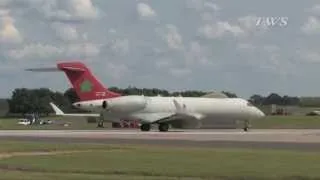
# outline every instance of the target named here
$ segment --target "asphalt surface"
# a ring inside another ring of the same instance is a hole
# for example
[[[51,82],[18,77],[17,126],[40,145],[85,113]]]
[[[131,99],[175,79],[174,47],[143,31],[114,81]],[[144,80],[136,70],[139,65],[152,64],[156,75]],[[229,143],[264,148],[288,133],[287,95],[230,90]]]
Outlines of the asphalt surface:
[[[284,130],[251,130],[248,132],[244,132],[240,130],[183,130],[164,132],[151,131],[149,132],[142,132],[138,130],[114,130],[106,129],[104,130],[4,130],[0,131],[0,139],[9,140],[42,141],[56,143],[70,143],[74,142],[81,143],[93,143],[116,144],[137,144],[160,145],[190,147],[217,147],[240,148],[256,148],[279,149],[303,150],[312,151],[320,151],[320,130],[307,130],[309,129],[297,130],[290,129]]]

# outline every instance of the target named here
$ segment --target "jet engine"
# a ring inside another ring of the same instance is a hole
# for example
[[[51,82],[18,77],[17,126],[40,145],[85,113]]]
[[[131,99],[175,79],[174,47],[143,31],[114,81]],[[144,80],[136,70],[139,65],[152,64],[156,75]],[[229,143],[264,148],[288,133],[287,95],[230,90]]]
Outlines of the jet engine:
[[[138,111],[144,109],[146,105],[146,101],[145,97],[141,96],[122,96],[120,97],[119,97],[107,99],[102,102],[102,106],[103,110],[105,110],[113,112],[131,112]]]

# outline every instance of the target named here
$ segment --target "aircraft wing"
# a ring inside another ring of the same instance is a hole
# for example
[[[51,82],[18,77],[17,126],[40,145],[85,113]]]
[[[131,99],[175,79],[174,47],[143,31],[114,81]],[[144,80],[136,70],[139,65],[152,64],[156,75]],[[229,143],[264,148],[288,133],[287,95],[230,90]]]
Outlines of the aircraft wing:
[[[173,100],[173,102],[176,108],[176,111],[174,112],[168,112],[160,113],[162,112],[156,113],[136,114],[136,117],[142,120],[142,121],[154,123],[165,123],[163,122],[171,123],[188,124],[197,124],[201,123],[199,121],[205,117],[201,114],[193,112],[188,112],[185,105],[184,104],[180,104],[175,100]]]
[[[100,117],[100,114],[86,113],[71,113],[65,114],[61,109],[57,107],[54,103],[50,102],[50,106],[52,107],[55,112],[55,115],[61,116],[65,116],[80,117]]]

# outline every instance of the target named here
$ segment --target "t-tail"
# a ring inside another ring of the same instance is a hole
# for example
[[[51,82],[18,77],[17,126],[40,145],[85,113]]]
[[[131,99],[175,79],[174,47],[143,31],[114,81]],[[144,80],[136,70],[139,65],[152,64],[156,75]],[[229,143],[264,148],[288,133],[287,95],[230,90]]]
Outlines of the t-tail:
[[[116,97],[121,96],[121,94],[108,90],[91,72],[83,63],[79,62],[63,62],[57,64],[57,68],[41,68],[27,69],[30,71],[54,71],[59,70],[65,72],[66,75],[73,87],[81,101],[104,99]]]

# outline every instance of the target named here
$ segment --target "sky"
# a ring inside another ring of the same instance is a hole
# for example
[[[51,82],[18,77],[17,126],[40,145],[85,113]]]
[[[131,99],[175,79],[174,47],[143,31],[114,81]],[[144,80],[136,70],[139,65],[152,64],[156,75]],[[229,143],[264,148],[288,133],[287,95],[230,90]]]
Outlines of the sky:
[[[26,68],[39,67],[55,67],[57,62],[68,61],[80,61],[86,64],[91,70],[107,87],[116,86],[124,88],[130,86],[166,89],[170,91],[191,90],[218,91],[226,90],[246,98],[254,94],[267,95],[273,91],[281,95],[302,96],[320,96],[320,3],[315,0],[298,1],[286,0],[243,0],[239,1],[233,0],[0,0],[0,97],[9,98],[14,88],[34,88],[47,87],[54,91],[64,91],[71,86],[63,72],[38,73],[25,71]]]

